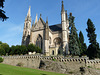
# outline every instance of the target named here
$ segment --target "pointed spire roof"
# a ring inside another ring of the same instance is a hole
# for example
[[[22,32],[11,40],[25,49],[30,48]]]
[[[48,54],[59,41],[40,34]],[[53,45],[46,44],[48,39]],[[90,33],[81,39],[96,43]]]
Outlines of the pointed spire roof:
[[[46,19],[46,23],[48,24],[48,16]]]
[[[64,12],[65,11],[64,8],[63,0],[62,1],[62,7],[61,12]]]
[[[29,5],[29,9],[27,15],[29,18],[31,15],[31,7]]]
[[[38,21],[38,15],[36,14],[35,25]]]

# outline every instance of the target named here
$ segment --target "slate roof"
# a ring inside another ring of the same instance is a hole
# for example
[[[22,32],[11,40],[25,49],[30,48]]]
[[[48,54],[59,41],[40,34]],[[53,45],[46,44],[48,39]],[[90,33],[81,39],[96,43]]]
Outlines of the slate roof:
[[[55,25],[51,25],[48,27],[52,30],[50,31],[61,31],[62,29],[61,24],[57,24]]]

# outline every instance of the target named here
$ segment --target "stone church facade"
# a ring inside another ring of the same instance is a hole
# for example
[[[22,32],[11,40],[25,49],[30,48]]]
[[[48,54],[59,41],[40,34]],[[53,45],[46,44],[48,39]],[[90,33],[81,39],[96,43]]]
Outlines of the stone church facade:
[[[46,55],[46,56],[55,55],[55,56],[59,54],[68,54],[69,52],[69,48],[68,44],[69,40],[69,24],[67,12],[64,10],[64,5],[62,0],[61,15],[61,24],[51,25],[49,27],[48,20],[47,18],[46,23],[42,18],[40,14],[39,21],[37,15],[36,16],[35,23],[32,24],[32,28],[31,25],[31,19],[30,6],[27,14],[27,18],[26,16],[25,20],[23,34],[22,41],[22,45],[26,45],[27,46],[29,44],[34,44],[42,49],[42,53]]]

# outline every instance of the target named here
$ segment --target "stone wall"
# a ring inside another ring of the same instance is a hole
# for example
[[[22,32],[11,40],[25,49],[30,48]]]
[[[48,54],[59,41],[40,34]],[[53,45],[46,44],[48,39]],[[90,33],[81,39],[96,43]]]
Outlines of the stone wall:
[[[76,66],[77,67],[78,66],[82,67],[80,66],[90,66],[96,68],[100,68],[100,59],[96,60],[90,60],[86,57],[80,57],[82,58],[76,57],[72,57],[74,58],[70,57],[56,56],[51,56],[53,57],[48,56],[47,58],[47,56],[39,55],[23,55],[25,56],[21,55],[23,56],[2,56],[0,57],[4,58],[4,62],[2,63],[16,66],[18,63],[22,63],[23,65],[23,67],[38,68],[39,68],[40,64],[40,61],[43,60],[44,61],[49,60],[57,62],[61,62],[69,66],[70,69],[70,67],[73,68]]]
[[[86,61],[86,65],[92,67],[96,68],[100,68],[100,59],[97,59],[93,60],[88,60]]]

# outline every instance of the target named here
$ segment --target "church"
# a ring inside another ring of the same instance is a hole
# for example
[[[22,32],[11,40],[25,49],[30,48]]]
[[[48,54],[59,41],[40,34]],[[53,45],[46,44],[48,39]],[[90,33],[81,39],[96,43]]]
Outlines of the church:
[[[49,25],[48,23],[48,19],[46,19],[46,23],[42,18],[40,14],[39,20],[37,15],[36,14],[36,18],[34,23],[32,25],[31,22],[31,14],[30,10],[31,12],[30,6],[27,14],[27,15],[25,19],[23,33],[22,41],[22,45],[26,45],[26,46],[30,44],[33,44],[37,46],[42,49],[42,53],[46,55],[47,56],[56,56],[60,54],[66,55],[64,54],[69,54],[69,45],[68,47],[69,39],[69,22],[68,18],[67,11],[65,11],[63,2],[62,0],[61,15],[61,23],[59,24],[53,25]]]

